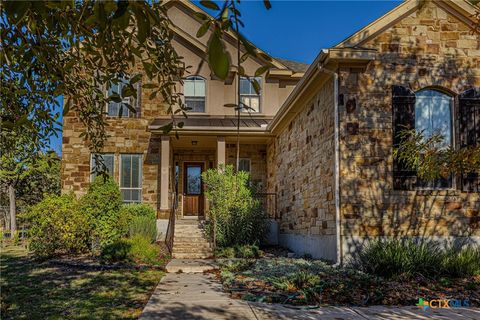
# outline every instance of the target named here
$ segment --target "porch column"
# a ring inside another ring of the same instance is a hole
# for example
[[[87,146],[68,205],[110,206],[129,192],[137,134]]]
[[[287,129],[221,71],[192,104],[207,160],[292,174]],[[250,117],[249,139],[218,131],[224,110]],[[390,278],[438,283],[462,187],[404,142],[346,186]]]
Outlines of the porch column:
[[[217,167],[218,167],[223,164],[224,166],[226,162],[226,152],[225,137],[221,136],[220,136],[218,137],[217,138]]]
[[[160,180],[161,178],[160,185],[160,210],[166,210],[170,209],[169,206],[169,178],[170,174],[169,170],[170,164],[169,165],[170,157],[170,136],[161,136],[161,173]]]

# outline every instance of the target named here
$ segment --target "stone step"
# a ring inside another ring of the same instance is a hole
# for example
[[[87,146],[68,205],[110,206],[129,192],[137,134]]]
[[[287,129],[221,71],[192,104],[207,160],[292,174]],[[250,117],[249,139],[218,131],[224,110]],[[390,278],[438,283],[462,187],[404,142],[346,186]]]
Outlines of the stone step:
[[[218,269],[218,266],[214,260],[206,260],[184,259],[172,259],[166,266],[166,271],[170,273],[182,272],[183,273],[202,273],[211,270]]]
[[[203,236],[181,236],[175,235],[174,238],[174,242],[184,242],[188,243],[197,242],[202,242],[209,241]]]
[[[200,253],[173,253],[172,256],[176,259],[207,259],[213,257],[213,253],[208,254]]]
[[[205,242],[174,242],[174,247],[183,248],[211,248],[211,246],[209,242],[203,241]]]
[[[189,225],[175,225],[175,230],[198,230],[203,231],[203,228],[201,226]]]
[[[183,252],[202,253],[210,253],[214,251],[212,249],[207,247],[202,248],[198,248],[180,247],[175,247],[174,245],[173,250],[173,252]]]
[[[195,258],[196,256],[197,255],[202,255],[207,257],[212,256],[213,256],[213,251],[209,250],[193,250],[195,251],[187,250],[176,250],[174,249],[172,253],[173,255],[180,254],[184,254],[188,255],[189,254],[194,256]]]
[[[175,221],[175,225],[202,225],[205,223],[204,220],[192,219],[178,219]]]

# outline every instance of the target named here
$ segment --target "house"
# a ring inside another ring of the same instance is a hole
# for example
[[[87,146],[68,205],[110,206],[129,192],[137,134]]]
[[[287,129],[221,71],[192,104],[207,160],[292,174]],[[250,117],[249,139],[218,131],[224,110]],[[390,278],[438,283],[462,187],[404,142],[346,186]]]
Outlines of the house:
[[[438,129],[445,135],[445,143],[457,148],[480,145],[480,39],[473,29],[478,22],[475,12],[479,10],[466,1],[440,1],[406,1],[332,48],[322,50],[308,69],[304,65],[274,58],[274,67],[262,80],[262,93],[257,95],[246,87],[242,98],[260,112],[242,117],[240,132],[241,169],[251,171],[253,183],[274,199],[269,208],[278,222],[278,242],[299,253],[342,262],[372,238],[399,236],[435,239],[445,244],[460,241],[480,244],[480,178],[474,174],[424,182],[394,159],[392,151],[400,130],[406,126],[428,133]],[[162,133],[159,128],[166,122],[158,101],[151,101],[142,94],[141,118],[111,118],[111,136],[106,146],[104,157],[108,160],[115,178],[122,176],[120,184],[125,201],[142,201],[156,206],[160,220],[166,225],[173,205],[178,203],[178,216],[203,216],[207,207],[199,177],[201,171],[221,164],[234,162],[236,130],[233,111],[222,108],[223,104],[234,101],[235,76],[224,82],[213,79],[206,68],[186,79],[184,86],[187,104],[192,104],[195,110],[179,131],[180,139]],[[74,117],[64,118],[62,189],[83,193],[90,180],[90,155],[79,134]],[[190,65],[199,65],[206,43],[193,36],[200,25],[191,14],[196,9],[191,3],[176,2],[169,10],[176,25],[176,47]],[[247,72],[253,72],[263,61],[248,61]],[[178,232],[190,232],[189,226],[178,228]]]

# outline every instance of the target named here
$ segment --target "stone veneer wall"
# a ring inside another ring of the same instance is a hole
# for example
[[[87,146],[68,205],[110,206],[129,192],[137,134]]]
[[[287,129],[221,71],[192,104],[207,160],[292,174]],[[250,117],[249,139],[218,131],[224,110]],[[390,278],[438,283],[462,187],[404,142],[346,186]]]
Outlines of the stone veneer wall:
[[[300,254],[308,253],[315,257],[336,260],[336,252],[335,205],[334,200],[334,128],[333,81],[329,80],[320,88],[318,92],[287,127],[278,136],[268,147],[268,191],[277,193],[277,209],[280,215],[279,230],[279,243]]]
[[[115,153],[114,176],[115,180],[119,183],[119,161],[121,153],[128,153],[143,154],[142,202],[150,204],[158,210],[159,204],[159,186],[160,146],[161,140],[147,131],[148,123],[153,119],[166,113],[159,98],[153,100],[149,99],[149,90],[142,90],[140,113],[141,117],[137,118],[111,118],[107,120],[108,124],[106,131],[109,136],[102,152],[109,153]],[[80,135],[84,131],[84,127],[73,110],[63,117],[62,164],[61,174],[62,180],[62,192],[68,192],[72,191],[78,196],[85,193],[90,182],[90,164],[91,154],[88,146]]]
[[[455,237],[467,237],[480,243],[480,200],[478,194],[461,192],[457,190],[439,191],[393,191],[392,120],[391,85],[405,85],[417,90],[430,86],[441,88],[457,94],[473,86],[480,86],[480,43],[478,35],[474,35],[468,27],[431,2],[426,2],[425,7],[411,14],[375,38],[362,46],[378,49],[378,59],[370,63],[366,70],[343,68],[339,70],[340,80],[339,91],[346,105],[340,106],[341,172],[341,207],[343,254],[347,256],[364,243],[367,238],[385,236],[435,237],[442,240],[451,240]]]
[[[258,144],[244,144],[240,143],[240,158],[245,158],[250,159],[250,174],[251,180],[254,186],[260,191],[265,191],[266,187],[267,164],[266,163],[266,145]],[[227,143],[226,154],[226,163],[234,166],[235,168],[236,162],[236,143]]]

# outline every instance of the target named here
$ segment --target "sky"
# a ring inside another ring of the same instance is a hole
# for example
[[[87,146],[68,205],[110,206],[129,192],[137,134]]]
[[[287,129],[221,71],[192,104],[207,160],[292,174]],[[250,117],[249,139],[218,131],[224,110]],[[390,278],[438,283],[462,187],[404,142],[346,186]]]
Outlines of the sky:
[[[328,48],[343,40],[398,5],[402,1],[271,1],[272,9],[266,10],[262,1],[242,0],[239,7],[245,27],[242,32],[252,43],[272,56],[311,64],[321,49]],[[51,146],[57,153],[61,154],[61,135],[51,139]]]

